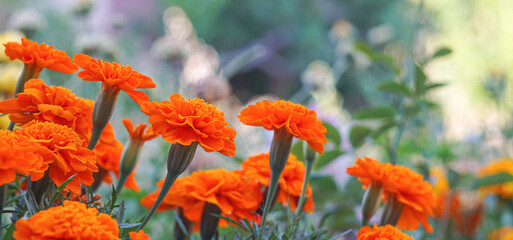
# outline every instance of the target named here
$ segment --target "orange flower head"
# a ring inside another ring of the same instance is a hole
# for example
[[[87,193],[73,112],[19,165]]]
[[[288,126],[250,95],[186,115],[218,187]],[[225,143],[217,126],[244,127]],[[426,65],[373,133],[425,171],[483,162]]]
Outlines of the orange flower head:
[[[504,159],[499,159],[491,162],[481,169],[478,173],[478,177],[484,177],[501,173],[506,173],[513,174],[513,159],[509,158],[502,158]],[[479,191],[484,194],[494,194],[507,199],[513,198],[513,181],[507,182],[500,184],[491,185],[479,188]]]
[[[140,230],[136,232],[129,232],[130,240],[150,240],[150,238],[146,233],[145,234],[143,230]]]
[[[129,119],[122,119],[122,121],[127,130],[132,141],[137,142],[143,143],[147,141],[151,140],[159,136],[158,134],[154,133],[152,128],[151,126],[145,131],[147,125],[141,123],[141,124],[137,125],[134,130],[132,121]]]
[[[125,66],[115,63],[104,62],[99,59],[95,59],[83,54],[75,54],[73,59],[78,66],[84,70],[77,74],[80,78],[86,81],[102,81],[102,89],[106,89],[112,92],[118,92],[121,90],[125,91],[135,102],[149,101],[148,96],[142,92],[133,89],[140,88],[154,88],[156,87],[151,78],[133,70],[129,65]]]
[[[32,180],[36,181],[41,178],[48,167],[48,164],[44,164],[43,156],[47,153],[40,145],[31,139],[29,137],[17,134],[8,130],[1,129],[0,132],[0,185],[2,185],[14,181],[17,173],[25,175],[31,175]]]
[[[178,143],[185,145],[191,145],[192,142],[197,142],[208,152],[217,151],[228,156],[235,156],[235,145],[234,140],[236,133],[234,129],[230,128],[224,118],[224,113],[220,111],[213,105],[206,103],[200,99],[189,99],[185,100],[180,94],[177,93],[170,96],[170,101],[156,102],[143,102],[141,105],[141,111],[150,116],[149,121],[152,125],[154,133],[161,134],[164,140],[173,144]]]
[[[414,230],[418,228],[420,222],[429,234],[433,231],[428,221],[428,216],[433,216],[433,209],[436,204],[435,198],[432,187],[428,182],[423,180],[423,176],[414,172],[407,168],[402,166],[393,165],[389,163],[381,163],[374,159],[366,157],[363,159],[358,159],[353,166],[347,169],[347,173],[358,178],[363,185],[364,190],[369,186],[371,182],[380,182],[383,188],[384,200],[394,197],[404,206],[401,213],[397,226],[402,229],[409,230]]]
[[[90,187],[93,182],[92,172],[98,171],[96,164],[96,154],[92,151],[86,148],[84,139],[80,138],[78,134],[70,128],[66,126],[60,125],[50,122],[40,122],[34,121],[24,125],[22,129],[15,130],[16,133],[30,137],[34,141],[45,147],[51,152],[44,160],[45,164],[49,164],[49,176],[58,187],[65,181],[72,176],[78,174],[66,187],[73,192],[80,193],[80,183]]]
[[[221,215],[229,217],[237,222],[242,219],[259,221],[259,216],[254,212],[258,207],[262,199],[262,195],[258,184],[248,183],[246,179],[241,175],[235,172],[222,169],[214,169],[216,170],[198,171],[194,172],[192,175],[177,179],[166,196],[159,208],[159,212],[173,207],[181,207],[187,219],[192,222],[199,222],[205,203],[212,203],[219,207],[221,211]],[[161,189],[156,192],[152,193],[141,200],[142,204],[147,207],[151,207]],[[158,185],[162,186],[163,181],[159,181]]]
[[[22,38],[21,43],[11,42],[4,44],[5,48],[5,53],[11,60],[18,59],[27,65],[33,65],[41,69],[47,68],[54,71],[71,74],[77,71],[78,67],[72,62],[70,57],[66,55],[64,51],[55,49],[53,46],[49,46],[44,43],[38,44],[37,42]]]
[[[77,97],[68,89],[56,86],[48,86],[40,79],[33,79],[25,83],[25,89],[23,93],[19,93],[16,98],[4,100],[0,102],[0,112],[5,113],[10,113],[10,120],[23,125],[33,120],[43,122],[47,121],[67,126],[73,129],[80,135],[85,138],[92,128],[92,105],[83,99]]]
[[[320,120],[317,119],[317,115],[315,111],[310,110],[305,106],[282,100],[278,100],[274,102],[264,101],[249,106],[240,112],[239,118],[242,123],[253,126],[261,126],[268,130],[275,130],[285,128],[287,132],[296,137],[307,142],[310,147],[319,153],[323,155],[324,146],[327,142],[325,135],[327,131]]]
[[[280,190],[278,194],[277,201],[282,203],[285,206],[289,204],[292,211],[296,211],[297,206],[302,189],[302,185],[304,180],[304,175],[306,170],[304,164],[298,160],[294,155],[290,154],[287,162],[279,180],[278,185]],[[241,164],[242,169],[241,173],[248,179],[269,188],[271,171],[269,161],[269,154],[262,153],[250,157]],[[308,198],[304,206],[303,210],[313,214],[314,211],[314,204],[312,196],[312,189],[308,184],[306,194]]]
[[[78,202],[64,201],[63,206],[59,206],[38,212],[28,219],[21,219],[17,221],[15,227],[16,229],[13,235],[15,239],[20,240],[47,239],[78,239],[101,240],[119,240],[119,229],[116,220],[104,213],[98,213],[97,208],[88,208],[85,204]]]
[[[380,226],[374,225],[373,227],[367,226],[363,226],[359,231],[357,236],[357,240],[413,240],[413,237],[406,234],[402,232],[394,226],[390,225]]]

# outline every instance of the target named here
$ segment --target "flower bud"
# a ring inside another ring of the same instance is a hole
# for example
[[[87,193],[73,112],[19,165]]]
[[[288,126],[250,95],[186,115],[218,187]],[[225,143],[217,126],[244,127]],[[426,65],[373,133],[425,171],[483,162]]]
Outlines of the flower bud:
[[[383,190],[381,183],[377,182],[371,182],[371,183],[368,187],[363,198],[362,205],[362,215],[363,217],[362,222],[362,226],[367,225],[370,219],[375,213],[380,205],[380,201]]]
[[[285,166],[289,156],[292,143],[293,135],[288,132],[285,128],[281,128],[274,131],[273,139],[271,145],[269,156],[270,166],[271,170],[281,173]]]
[[[398,201],[396,196],[394,195],[396,194],[390,194],[385,204],[383,214],[382,213],[380,224],[381,226],[389,224],[395,226],[396,226],[397,223],[401,215],[404,205],[404,204]]]
[[[110,89],[102,86],[102,88],[97,98],[94,106],[92,119],[93,125],[93,131],[88,145],[88,149],[93,150],[97,143],[100,137],[103,130],[109,122],[114,110],[119,92],[119,90],[115,90],[113,91]]]
[[[211,214],[215,214],[219,215],[221,212],[220,208],[216,205],[208,202],[206,202],[203,208],[203,209],[200,222],[200,232],[202,240],[205,240],[216,239],[218,234],[217,229],[218,226],[219,218],[211,215]]]

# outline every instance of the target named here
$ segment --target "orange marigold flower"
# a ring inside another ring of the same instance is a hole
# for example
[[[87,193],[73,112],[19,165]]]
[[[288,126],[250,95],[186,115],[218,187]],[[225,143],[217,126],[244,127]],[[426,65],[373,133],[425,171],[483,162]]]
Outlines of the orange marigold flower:
[[[145,124],[139,124],[134,128],[132,121],[129,119],[122,119],[122,121],[128,132],[131,140],[135,142],[139,142],[143,143],[147,141],[151,140],[159,136],[159,135],[153,132],[153,130],[151,126],[147,129],[145,128],[148,126]]]
[[[374,159],[366,157],[363,159],[358,159],[353,166],[347,169],[347,173],[358,178],[363,185],[364,190],[373,182],[377,182],[381,184],[383,188],[384,200],[395,198],[399,202],[403,204],[403,208],[397,226],[402,229],[409,230],[414,230],[418,228],[420,222],[429,233],[434,232],[428,221],[428,215],[433,217],[433,208],[436,203],[432,188],[429,182],[423,180],[423,176],[412,171],[406,167],[395,165],[388,163],[381,163]]]
[[[513,159],[509,158],[503,158],[491,162],[488,164],[478,172],[478,177],[484,177],[493,175],[501,173],[506,173],[513,174]],[[513,181],[505,182],[505,183],[486,186],[479,189],[480,192],[484,194],[495,194],[503,198],[509,199],[513,197]]]
[[[55,49],[53,46],[49,46],[44,43],[38,44],[37,42],[22,38],[21,43],[11,42],[4,44],[5,48],[5,53],[11,60],[18,59],[27,65],[32,65],[40,69],[47,68],[51,70],[69,74],[76,72],[78,68],[71,60],[71,59],[64,51]]]
[[[278,100],[274,102],[264,101],[249,106],[240,112],[239,118],[242,123],[253,126],[261,126],[268,130],[275,130],[284,128],[292,135],[307,142],[311,148],[323,155],[324,146],[327,142],[325,135],[327,132],[326,128],[322,125],[322,122],[317,119],[317,115],[315,111],[310,110],[305,106],[282,100]]]
[[[373,227],[367,226],[363,226],[359,231],[357,236],[357,240],[413,240],[413,237],[406,234],[402,232],[394,226],[390,225],[380,226],[374,225]]]
[[[276,201],[280,202],[285,206],[289,203],[291,210],[295,211],[298,203],[302,188],[302,186],[306,169],[303,163],[297,160],[297,159],[294,155],[290,154],[287,162],[279,180],[279,192]],[[270,177],[271,171],[269,161],[269,154],[262,153],[250,157],[241,164],[242,169],[241,173],[248,179],[264,186],[269,187],[270,183]],[[312,213],[314,212],[314,204],[312,196],[312,190],[309,184],[306,191],[308,198],[302,210]]]
[[[143,230],[140,230],[136,232],[129,232],[130,240],[150,240],[150,238],[146,233],[145,234]]]
[[[84,70],[77,74],[80,78],[86,81],[102,81],[102,89],[106,89],[112,92],[118,92],[121,90],[125,91],[134,101],[138,103],[142,101],[149,101],[148,96],[142,92],[133,89],[140,88],[154,88],[156,87],[151,78],[133,70],[129,65],[125,66],[115,63],[104,62],[99,59],[95,59],[83,54],[75,54],[73,59],[78,66]]]
[[[152,125],[154,133],[161,134],[164,140],[174,144],[179,143],[183,145],[191,145],[192,142],[197,142],[208,152],[217,151],[228,156],[235,156],[235,145],[234,140],[236,133],[234,129],[227,127],[228,123],[224,120],[224,113],[220,111],[213,105],[206,103],[201,99],[189,99],[185,100],[180,94],[177,93],[170,96],[170,101],[156,102],[145,102],[141,103],[141,111],[150,116],[149,121]]]
[[[101,240],[119,240],[119,229],[116,220],[104,213],[98,213],[97,208],[88,208],[85,204],[78,202],[64,201],[63,206],[59,206],[38,212],[28,219],[21,219],[17,221],[15,227],[16,229],[13,235],[15,239],[20,240],[47,239],[78,239]]]
[[[17,98],[9,99],[0,102],[0,112],[5,113],[10,113],[9,117],[11,121],[21,124],[25,124],[33,120],[43,122],[47,121],[67,126],[75,130],[81,137],[86,138],[92,128],[92,106],[85,100],[75,96],[70,90],[62,87],[54,86],[48,86],[40,79],[33,79],[25,83],[25,88],[24,92],[18,94]]]
[[[44,159],[45,164],[49,164],[49,176],[53,181],[58,186],[75,174],[78,174],[66,187],[74,193],[80,193],[80,183],[90,187],[93,182],[92,172],[98,171],[96,164],[96,154],[85,147],[85,140],[81,138],[77,133],[67,126],[57,124],[50,122],[40,122],[34,121],[24,125],[22,129],[15,130],[16,133],[30,137],[34,141],[47,148],[52,153]]]
[[[259,221],[259,217],[254,212],[258,207],[262,199],[262,195],[258,184],[250,183],[241,175],[235,172],[222,169],[214,169],[216,170],[198,171],[192,173],[192,175],[177,179],[157,211],[161,211],[175,207],[181,207],[187,219],[192,222],[199,222],[205,203],[215,204],[221,211],[221,215],[229,217],[236,221],[243,219]],[[160,191],[160,189],[155,192],[148,195],[141,200],[141,204],[146,207],[151,207]],[[162,186],[164,180],[161,180],[157,185]]]
[[[48,164],[44,164],[43,158],[41,154],[45,154],[44,148],[37,143],[26,136],[20,135],[10,131],[1,129],[0,132],[0,185],[2,185],[14,181],[17,173],[25,175],[31,175],[31,180],[36,181],[43,177],[44,173],[48,167]]]

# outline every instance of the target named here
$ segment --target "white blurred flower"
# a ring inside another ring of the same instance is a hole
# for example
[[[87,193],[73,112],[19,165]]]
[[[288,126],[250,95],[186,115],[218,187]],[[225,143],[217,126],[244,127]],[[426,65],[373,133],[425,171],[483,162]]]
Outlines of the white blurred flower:
[[[28,35],[32,34],[36,32],[44,30],[47,26],[47,22],[43,15],[42,15],[37,11],[33,9],[26,9],[14,13],[9,20],[8,26],[10,28],[18,30]]]

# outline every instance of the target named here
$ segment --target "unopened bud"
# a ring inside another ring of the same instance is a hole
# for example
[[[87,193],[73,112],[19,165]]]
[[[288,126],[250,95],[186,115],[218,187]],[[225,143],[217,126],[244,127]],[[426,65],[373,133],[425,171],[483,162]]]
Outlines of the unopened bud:
[[[202,240],[206,240],[215,239],[218,233],[217,230],[219,219],[219,218],[212,215],[210,214],[215,214],[219,215],[221,212],[220,208],[216,205],[208,202],[206,202],[203,208],[203,209],[200,222],[200,232]]]

